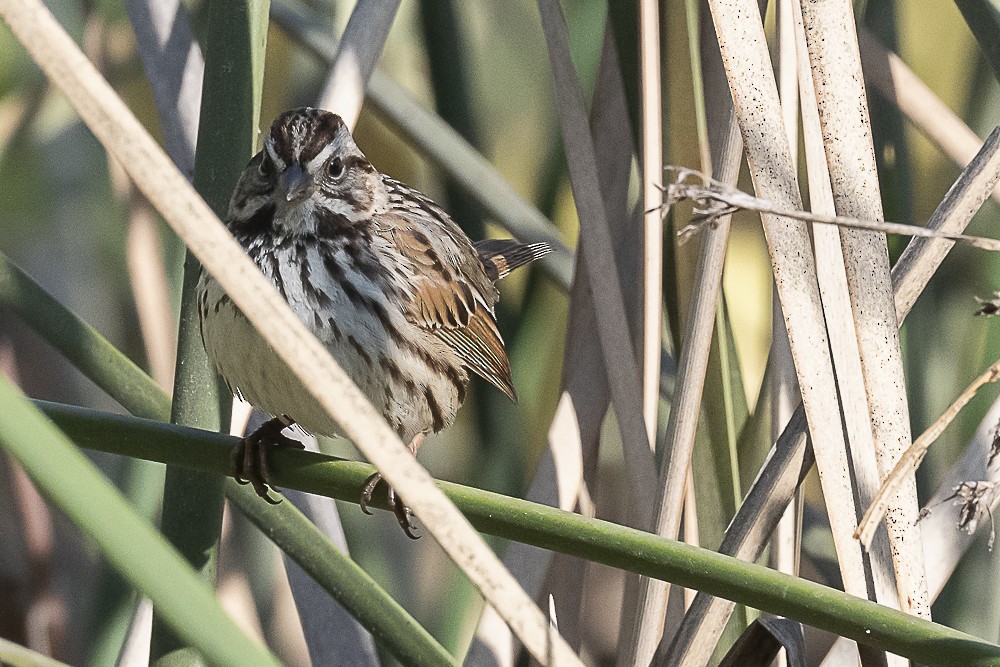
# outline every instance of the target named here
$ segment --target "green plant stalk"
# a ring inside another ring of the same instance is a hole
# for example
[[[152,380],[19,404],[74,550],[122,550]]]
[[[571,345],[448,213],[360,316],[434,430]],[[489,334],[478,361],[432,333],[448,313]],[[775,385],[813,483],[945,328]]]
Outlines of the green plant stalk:
[[[279,517],[274,517],[273,506],[263,502],[250,487],[236,483],[234,479],[227,479],[225,488],[227,498],[290,557],[302,566],[308,574],[335,597],[365,627],[370,629],[376,642],[391,652],[404,665],[453,666],[457,664],[454,658],[392,598],[381,592],[377,583],[349,557],[342,553],[327,540],[312,539],[310,533],[315,530],[309,519],[289,503],[282,503],[282,507],[288,506]]]
[[[160,609],[163,618],[177,635],[193,646],[215,665],[279,665],[278,661],[239,630],[218,604],[211,589],[207,587],[161,535],[132,509],[117,490],[75,446],[5,378],[0,378],[0,443],[22,467],[45,497],[64,512],[96,545],[105,558]]]
[[[701,9],[699,0],[685,0],[685,15],[687,30],[695,112],[695,116],[699,150],[699,156],[702,172],[712,176],[712,160],[709,142],[708,128],[705,104],[704,80],[702,72],[700,37],[700,23]]]
[[[749,416],[743,381],[738,362],[724,295],[720,292],[716,309],[715,323],[706,376],[703,404],[708,423],[711,444],[721,476],[717,481],[722,486],[721,497],[724,503],[723,509],[727,526],[743,499],[739,468],[737,443],[740,434]]]
[[[134,415],[164,421],[170,415],[170,400],[141,369],[91,327],[57,301],[0,252],[0,302],[17,314],[33,329],[47,331],[45,338],[76,367],[92,369],[86,375],[104,391],[118,395],[119,402]],[[95,642],[87,664],[112,664],[119,653],[124,634],[119,602],[132,595],[117,576],[102,572],[101,594],[96,604],[91,629]],[[150,519],[157,507],[149,508],[147,501],[153,492],[158,507],[162,485],[162,474],[158,484],[153,481],[140,487],[125,490],[131,505],[143,504],[143,517]],[[152,472],[148,463],[136,460],[129,475],[147,479]],[[101,654],[108,659],[94,662]]]
[[[977,41],[992,69],[996,78],[1000,82],[1000,3],[996,0],[954,0],[956,4]]]
[[[269,0],[213,0],[209,5],[208,34],[193,186],[219,216],[224,218],[232,188],[255,149],[268,22]],[[228,425],[229,391],[221,390],[218,377],[202,345],[197,300],[197,283],[202,267],[189,251],[185,257],[174,391],[171,418],[172,422],[216,430]],[[217,553],[223,506],[223,481],[219,476],[191,470],[167,469],[161,530],[208,582],[215,582]],[[174,651],[183,652],[168,659],[171,665],[198,663],[198,656],[187,655],[182,644],[163,627],[155,608],[150,661],[155,664]]]
[[[64,663],[3,638],[0,636],[0,665],[7,667],[70,667]]]
[[[164,423],[169,417],[169,398],[154,381],[105,339],[13,265],[0,252],[0,304],[23,318],[47,341],[72,360],[84,375],[96,381],[112,397],[137,416]],[[280,548],[317,579],[319,583],[371,632],[378,642],[403,660],[408,656],[425,656],[427,664],[447,664],[443,658],[449,654],[425,631],[411,630],[417,623],[411,618],[399,618],[405,613],[389,595],[369,578],[352,581],[357,575],[357,567],[339,566],[342,556],[311,522],[297,521],[301,514],[289,503],[283,503],[252,519],[260,529]],[[226,495],[237,507],[244,508],[248,490],[229,479],[225,486]],[[364,589],[366,596],[340,596],[340,591],[354,591]],[[98,350],[100,354],[78,354],[77,350]],[[99,428],[91,436],[98,441],[102,436]],[[309,553],[310,563],[299,559]],[[282,528],[294,524],[294,531]]]
[[[717,305],[713,338],[706,375],[704,396],[702,401],[709,427],[710,441],[714,456],[718,459],[717,470],[724,476],[717,481],[722,487],[723,513],[728,524],[742,499],[736,452],[736,441],[748,414],[742,379],[735,355],[735,346],[728,320],[724,293],[720,290]],[[701,36],[701,7],[698,0],[685,0],[685,13],[700,163],[703,172],[712,176],[712,157],[710,148],[702,61]],[[717,399],[722,396],[721,406]]]
[[[15,265],[4,254],[0,252],[0,303],[18,315],[34,330],[44,332],[43,337],[77,368],[84,369],[84,374],[100,388],[115,397],[124,408],[136,416],[158,420],[166,420],[170,413],[170,400],[143,371],[95,330],[66,308]]]
[[[604,521],[452,483],[437,483],[479,531],[562,552],[728,599],[771,613],[781,615],[929,665],[1000,665],[1000,646],[850,595],[819,584],[780,573],[758,565]],[[38,401],[48,416],[82,447],[224,473],[228,470],[228,457],[235,438],[222,434]],[[279,450],[272,458],[274,482],[281,486],[356,503],[363,485],[374,469],[368,464],[303,451]],[[383,493],[375,505],[387,510]]]
[[[698,430],[704,430],[706,443],[696,441],[695,448],[703,445],[709,448],[713,463],[711,467],[694,471],[696,486],[699,482],[717,485],[721,506],[717,513],[722,520],[708,526],[700,517],[704,507],[699,503],[699,529],[703,546],[717,548],[743,499],[737,447],[739,435],[750,417],[726,305],[724,293],[720,290],[716,309],[702,401],[702,419]],[[753,619],[748,617],[748,609],[741,605],[731,619],[726,633],[717,648],[731,646]],[[706,541],[706,536],[711,536],[711,541]]]

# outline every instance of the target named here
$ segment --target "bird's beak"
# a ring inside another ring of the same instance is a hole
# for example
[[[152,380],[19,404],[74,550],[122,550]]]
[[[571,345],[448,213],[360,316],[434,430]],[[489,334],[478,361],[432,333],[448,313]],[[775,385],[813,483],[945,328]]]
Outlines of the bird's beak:
[[[297,201],[307,196],[311,192],[313,184],[312,178],[298,163],[294,162],[279,175],[279,185],[285,193],[286,199],[289,202]]]

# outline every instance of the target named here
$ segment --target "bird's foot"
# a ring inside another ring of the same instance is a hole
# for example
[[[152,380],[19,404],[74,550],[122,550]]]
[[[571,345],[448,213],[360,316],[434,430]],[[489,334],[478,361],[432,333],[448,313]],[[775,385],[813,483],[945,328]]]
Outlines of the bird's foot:
[[[419,539],[419,535],[413,534],[414,527],[411,521],[413,515],[410,509],[396,493],[394,489],[387,484],[387,496],[389,505],[406,535],[412,539]],[[359,503],[363,512],[372,515],[368,508],[371,502],[374,490],[383,479],[380,473],[376,472],[366,479]],[[425,438],[426,433],[417,433],[406,446],[415,457]]]
[[[300,442],[282,434],[282,432],[289,424],[279,418],[272,418],[263,424],[252,433],[241,439],[231,452],[231,465],[234,478],[240,484],[250,483],[258,495],[271,504],[279,504],[281,499],[271,498],[270,491],[281,492],[271,482],[271,473],[268,454],[272,448],[305,449],[304,445]]]
[[[412,539],[419,539],[419,535],[413,534],[414,527],[411,521],[412,515],[410,508],[406,506],[401,497],[397,495],[392,487],[387,485],[387,495],[389,504],[401,527],[407,536]],[[382,475],[377,472],[367,478],[359,503],[363,512],[370,515],[373,513],[368,509],[375,489],[383,479]]]

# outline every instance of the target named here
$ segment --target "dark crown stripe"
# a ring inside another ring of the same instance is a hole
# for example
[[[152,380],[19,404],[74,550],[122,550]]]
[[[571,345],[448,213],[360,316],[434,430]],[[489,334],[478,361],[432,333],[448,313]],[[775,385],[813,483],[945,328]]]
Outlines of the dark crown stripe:
[[[310,108],[299,108],[284,112],[273,122],[269,134],[275,154],[287,165],[297,159],[304,164],[316,157],[322,149],[332,141],[343,126],[343,122],[339,116],[326,111]]]

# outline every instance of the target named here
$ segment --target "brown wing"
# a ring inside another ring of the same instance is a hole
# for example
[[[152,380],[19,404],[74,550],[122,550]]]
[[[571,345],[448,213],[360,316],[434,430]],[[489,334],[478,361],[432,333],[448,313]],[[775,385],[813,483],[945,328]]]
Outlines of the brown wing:
[[[512,399],[516,400],[510,367],[492,310],[497,295],[471,243],[453,223],[432,231],[421,229],[405,211],[395,211],[406,224],[394,226],[391,236],[399,250],[422,269],[414,279],[413,301],[407,307],[408,318],[430,331],[453,350],[465,366],[494,385]]]
[[[512,400],[517,401],[516,393],[513,385],[510,367],[497,326],[492,314],[483,307],[479,307],[473,313],[467,326],[459,328],[442,328],[435,331],[436,335],[451,347],[471,370],[485,379],[502,391]]]

